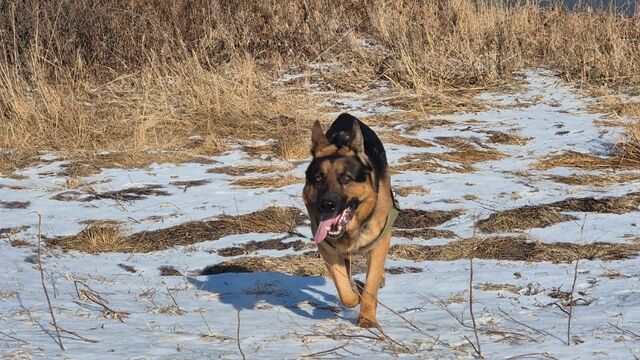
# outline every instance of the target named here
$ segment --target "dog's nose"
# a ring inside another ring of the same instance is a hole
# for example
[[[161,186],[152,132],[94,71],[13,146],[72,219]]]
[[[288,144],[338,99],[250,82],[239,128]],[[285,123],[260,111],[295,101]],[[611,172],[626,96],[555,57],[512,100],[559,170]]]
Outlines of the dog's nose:
[[[333,200],[324,199],[319,202],[318,207],[321,213],[329,214],[330,213],[334,213],[336,209],[336,204]]]

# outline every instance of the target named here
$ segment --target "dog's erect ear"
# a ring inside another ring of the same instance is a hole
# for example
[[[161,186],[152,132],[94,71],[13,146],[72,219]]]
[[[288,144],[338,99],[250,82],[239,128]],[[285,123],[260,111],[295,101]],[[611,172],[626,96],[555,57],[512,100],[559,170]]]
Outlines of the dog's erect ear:
[[[349,148],[359,155],[364,153],[364,142],[363,137],[360,126],[358,121],[354,121],[353,124],[351,136],[350,141]]]
[[[313,156],[325,147],[329,145],[329,142],[321,126],[320,122],[317,119],[313,126],[312,131],[311,141],[312,145],[311,148],[311,152]]]

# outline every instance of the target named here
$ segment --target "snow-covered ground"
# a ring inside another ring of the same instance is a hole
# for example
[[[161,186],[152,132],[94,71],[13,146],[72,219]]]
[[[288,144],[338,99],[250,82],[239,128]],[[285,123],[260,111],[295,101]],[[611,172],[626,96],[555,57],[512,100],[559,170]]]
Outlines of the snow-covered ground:
[[[246,174],[239,177],[206,171],[215,167],[251,165],[289,166],[288,174],[302,178],[306,164],[257,159],[237,148],[214,158],[215,164],[163,164],[144,169],[108,169],[82,180],[97,193],[158,184],[166,194],[130,201],[99,200],[81,201],[91,196],[86,187],[69,188],[64,177],[56,175],[63,163],[50,158],[41,165],[19,172],[20,178],[0,178],[0,242],[0,354],[9,358],[35,357],[133,359],[160,358],[241,358],[238,342],[247,358],[334,358],[341,357],[472,358],[476,355],[468,339],[475,343],[469,315],[469,260],[414,263],[407,260],[389,260],[387,266],[413,266],[423,272],[387,276],[386,286],[380,292],[378,316],[385,334],[355,328],[357,310],[341,307],[332,282],[322,276],[303,277],[280,273],[231,273],[199,277],[199,269],[228,259],[215,251],[235,244],[279,238],[284,234],[242,234],[151,253],[109,253],[94,255],[45,247],[42,261],[56,317],[66,351],[59,350],[33,256],[37,237],[38,214],[42,214],[42,234],[49,237],[74,234],[83,229],[87,220],[117,220],[130,232],[164,228],[190,221],[252,212],[273,205],[304,208],[300,197],[302,183],[278,188],[247,189],[229,184],[237,178],[274,175]],[[390,131],[432,142],[437,137],[462,137],[507,154],[503,159],[476,163],[474,172],[403,172],[393,175],[394,186],[423,186],[428,192],[399,197],[401,207],[428,210],[464,209],[463,215],[437,227],[467,238],[472,234],[474,217],[484,218],[496,211],[578,197],[620,196],[637,190],[637,182],[595,186],[566,185],[549,180],[550,175],[603,174],[612,170],[534,169],[529,166],[547,156],[570,150],[605,156],[620,136],[620,129],[594,123],[605,116],[587,111],[589,100],[545,71],[526,72],[527,83],[522,92],[480,95],[491,105],[487,111],[434,117],[448,122],[440,126],[411,130],[401,121],[376,130]],[[571,329],[572,346],[566,345],[567,325],[563,294],[571,289],[575,265],[491,260],[474,260],[474,306],[481,349],[486,358],[629,359],[640,356],[640,262],[636,259],[612,261],[580,261]],[[595,242],[626,243],[640,235],[636,226],[638,211],[622,214],[574,213],[581,219],[524,231],[529,237],[544,242],[590,243]],[[361,117],[394,110],[376,105],[375,98],[354,97],[337,100],[346,109]],[[451,150],[444,145],[422,148],[386,143],[387,153],[392,166],[407,154],[440,153]],[[76,291],[76,285],[88,292],[84,284],[101,296],[112,310],[128,313],[121,319],[115,319]],[[487,144],[488,131],[514,132],[528,141],[521,145]],[[457,238],[413,239],[393,238],[395,243],[442,244]],[[291,249],[256,252],[261,255],[276,256],[301,253]],[[160,266],[172,266],[185,276],[160,276]],[[203,179],[209,182],[186,188],[171,182]],[[28,246],[11,246],[16,238],[28,242]],[[306,225],[298,230],[308,238],[311,233]],[[20,202],[24,208],[7,208],[10,202]],[[118,264],[134,267],[130,273]],[[640,172],[629,170],[616,175]]]

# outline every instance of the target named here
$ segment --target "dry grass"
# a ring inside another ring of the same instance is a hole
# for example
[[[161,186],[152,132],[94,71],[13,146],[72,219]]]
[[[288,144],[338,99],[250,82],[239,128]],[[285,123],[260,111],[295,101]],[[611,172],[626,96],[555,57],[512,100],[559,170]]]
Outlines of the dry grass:
[[[234,180],[229,184],[245,188],[278,188],[295,184],[302,184],[305,180],[291,175],[285,175],[283,176],[266,176],[245,178],[241,178]]]
[[[515,5],[504,2],[407,2],[396,0],[273,2],[172,1],[166,2],[70,1],[44,2],[9,0],[0,5],[0,149],[57,151],[74,159],[103,150],[134,153],[159,150],[184,151],[195,154],[215,154],[237,139],[273,139],[279,142],[277,155],[287,158],[302,158],[295,141],[278,137],[295,129],[304,129],[316,117],[315,99],[291,93],[285,84],[273,81],[290,66],[299,69],[316,62],[336,62],[339,70],[324,73],[326,84],[356,92],[372,87],[378,79],[389,81],[389,103],[413,109],[423,114],[465,110],[479,106],[472,96],[475,92],[501,87],[514,80],[513,72],[532,66],[549,66],[559,70],[562,77],[575,83],[635,88],[640,82],[640,54],[636,40],[640,35],[636,19],[599,12],[568,12],[559,7],[543,9],[532,3]],[[5,173],[26,165],[13,156],[9,165],[0,165]]]
[[[405,197],[413,194],[420,195],[425,195],[430,193],[430,190],[426,188],[421,185],[412,185],[410,186],[398,186],[394,187],[394,192],[399,196]]]
[[[600,175],[582,174],[573,174],[565,176],[555,175],[548,176],[547,178],[552,181],[569,185],[595,186],[600,187],[604,187],[613,184],[622,184],[640,181],[640,174],[626,173],[617,173],[614,172],[610,173],[604,173]]]
[[[522,137],[515,133],[508,133],[497,131],[488,131],[490,135],[487,142],[508,145],[517,145],[521,146],[526,144],[528,141],[528,139]]]
[[[640,161],[634,159],[634,158],[622,156],[620,157],[599,157],[594,155],[582,153],[574,151],[568,151],[568,152],[556,155],[552,155],[533,164],[531,168],[542,170],[558,167],[567,167],[585,169],[636,169],[640,167]]]
[[[478,221],[477,225],[480,230],[491,233],[502,232],[508,232],[516,230],[522,230],[539,227],[546,227],[557,223],[566,221],[577,220],[575,216],[561,213],[564,211],[577,212],[591,212],[621,214],[636,211],[640,201],[640,194],[636,193],[630,193],[620,197],[605,197],[597,199],[592,197],[582,198],[571,198],[547,204],[528,206],[496,212],[492,214],[487,218]]]
[[[48,239],[48,243],[54,246],[91,253],[112,252],[148,252],[161,250],[177,246],[189,245],[204,241],[212,241],[228,235],[248,233],[265,233],[272,232],[279,233],[292,231],[298,226],[302,225],[306,218],[297,208],[290,208],[268,207],[268,208],[244,215],[235,216],[223,215],[218,220],[196,221],[185,223],[168,228],[151,231],[147,231],[130,235],[124,235],[120,226],[112,224],[92,224],[76,235]]]
[[[390,251],[390,257],[397,259],[409,259],[417,262],[426,261],[448,261],[467,258],[473,253],[475,258],[486,259],[539,262],[548,261],[556,263],[573,261],[577,259],[589,259],[616,260],[629,258],[635,256],[640,250],[638,245],[606,243],[595,243],[583,245],[568,243],[552,243],[532,242],[523,237],[490,237],[475,241],[475,250],[473,240],[459,240],[443,245],[432,246],[420,245],[393,245]]]
[[[433,227],[443,224],[462,215],[464,210],[459,209],[450,211],[438,210],[428,211],[416,209],[402,209],[394,223],[394,228],[399,229],[417,229]]]
[[[434,145],[425,141],[414,137],[402,136],[396,132],[390,131],[385,131],[378,134],[381,140],[385,143],[390,143],[402,145],[419,148],[431,147]]]
[[[228,166],[212,168],[207,170],[208,173],[222,173],[233,176],[239,176],[244,175],[250,173],[259,173],[264,174],[268,173],[283,172],[290,170],[290,168],[286,168],[269,165],[252,165],[248,166]]]
[[[601,243],[595,243],[584,245],[580,245],[568,243],[550,243],[532,242],[523,237],[492,237],[483,239],[469,240],[459,240],[443,245],[430,246],[424,245],[394,245],[390,250],[390,258],[410,260],[417,262],[430,261],[450,261],[462,259],[466,259],[473,253],[476,258],[516,261],[566,263],[579,259],[586,259],[617,260],[630,258],[637,255],[640,250],[640,245]],[[327,276],[328,274],[323,260],[315,251],[303,254],[278,257],[256,256],[240,257],[232,259],[207,267],[201,271],[201,275],[212,275],[230,272],[280,272],[303,276]],[[520,289],[514,286],[502,284],[481,284],[480,289],[487,291],[502,290],[516,292]],[[362,257],[354,257],[353,274],[362,273],[366,267]],[[400,271],[394,268],[386,269],[386,273],[393,274],[409,272],[417,272],[416,268],[409,267]]]

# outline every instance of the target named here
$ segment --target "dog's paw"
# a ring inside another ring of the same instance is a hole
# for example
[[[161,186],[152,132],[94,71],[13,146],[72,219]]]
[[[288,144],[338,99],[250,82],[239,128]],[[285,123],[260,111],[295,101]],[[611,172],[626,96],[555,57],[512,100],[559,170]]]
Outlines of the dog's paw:
[[[381,328],[379,324],[375,319],[371,319],[366,317],[360,316],[358,320],[356,325],[359,327],[364,328],[376,328],[380,329]]]

